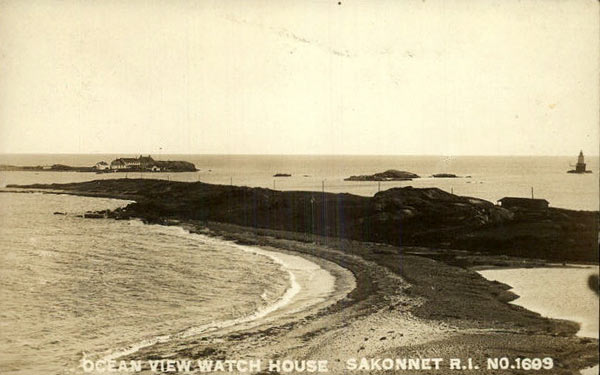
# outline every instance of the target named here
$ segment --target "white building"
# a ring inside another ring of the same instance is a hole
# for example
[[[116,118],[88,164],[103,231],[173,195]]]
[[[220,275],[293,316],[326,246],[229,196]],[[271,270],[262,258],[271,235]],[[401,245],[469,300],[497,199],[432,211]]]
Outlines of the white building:
[[[140,160],[136,158],[119,158],[114,160],[113,160],[110,165],[110,169],[136,169],[140,168],[141,164]]]

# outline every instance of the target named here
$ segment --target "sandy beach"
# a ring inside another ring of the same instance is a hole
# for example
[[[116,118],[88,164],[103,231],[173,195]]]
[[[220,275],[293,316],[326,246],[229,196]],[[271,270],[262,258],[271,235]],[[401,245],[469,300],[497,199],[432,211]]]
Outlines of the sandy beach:
[[[489,282],[473,271],[448,266],[430,259],[405,255],[395,261],[399,249],[390,246],[264,230],[259,230],[218,223],[189,223],[183,225],[187,229],[271,251],[298,255],[318,265],[335,277],[335,289],[331,298],[294,314],[284,310],[268,319],[257,320],[251,325],[240,325],[210,333],[184,337],[148,347],[124,359],[222,360],[260,360],[263,371],[257,373],[268,373],[267,366],[270,360],[326,360],[328,372],[336,374],[347,373],[352,363],[360,364],[363,358],[372,365],[369,370],[352,370],[364,374],[386,371],[377,367],[383,359],[421,359],[442,358],[440,369],[419,368],[418,373],[446,373],[451,359],[470,359],[481,368],[466,369],[469,374],[489,374],[490,370],[486,368],[487,358],[519,358],[531,356],[553,358],[553,374],[573,374],[597,361],[598,340],[576,337],[578,326],[573,322],[544,319],[537,314],[506,302],[515,298],[506,285]],[[366,254],[379,254],[378,261],[371,260]],[[505,369],[503,373],[520,373],[513,369]],[[406,373],[405,369],[383,373]],[[234,369],[230,373],[249,373]]]
[[[120,358],[126,360],[157,357],[195,360],[199,358],[239,360],[261,360],[266,370],[268,360],[284,359],[301,360],[326,360],[328,371],[341,374],[346,368],[346,361],[351,358],[364,357],[384,357],[391,347],[403,347],[425,343],[450,337],[453,328],[441,322],[429,322],[412,315],[409,310],[423,304],[422,298],[407,296],[406,290],[411,286],[399,276],[384,268],[355,255],[347,255],[335,249],[309,242],[302,242],[244,232],[242,228],[225,227],[215,223],[209,226],[183,225],[186,229],[231,240],[241,244],[256,246],[263,250],[294,258],[302,258],[318,266],[334,277],[335,287],[318,303],[302,302],[302,295],[294,297],[291,304],[272,312],[263,318],[230,326],[213,332],[201,332],[154,345],[129,356]],[[300,293],[311,294],[321,286],[308,278],[296,280],[302,288]]]

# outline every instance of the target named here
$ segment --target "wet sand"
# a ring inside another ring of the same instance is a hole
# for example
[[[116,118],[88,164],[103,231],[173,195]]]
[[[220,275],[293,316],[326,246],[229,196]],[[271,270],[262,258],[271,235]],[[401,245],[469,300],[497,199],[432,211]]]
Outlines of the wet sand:
[[[288,305],[261,318],[212,331],[199,332],[145,348],[132,355],[119,358],[127,360],[134,359],[170,358],[179,360],[218,359],[261,359],[265,370],[270,359],[317,360],[327,360],[329,372],[340,373],[344,371],[345,361],[358,355],[375,356],[391,347],[425,343],[433,339],[444,339],[452,329],[444,323],[426,321],[410,314],[409,309],[417,306],[423,302],[419,297],[408,297],[404,292],[410,285],[392,272],[358,256],[344,254],[340,251],[315,244],[265,237],[243,232],[225,231],[219,223],[209,227],[186,224],[185,229],[235,241],[242,246],[252,245],[266,251],[280,253],[276,256],[289,259],[299,257],[317,266],[334,278],[335,288],[331,291],[323,291],[322,281],[313,268],[310,276],[298,281],[306,290],[307,297],[299,293]],[[314,290],[323,292],[321,301],[314,304]],[[312,298],[312,303],[307,303],[306,298]]]
[[[356,282],[351,272],[336,264],[322,259],[267,247],[261,247],[231,243],[227,244],[242,251],[269,258],[275,263],[280,265],[282,270],[289,274],[288,286],[284,293],[276,299],[274,303],[267,305],[251,314],[230,320],[218,320],[201,326],[191,327],[184,331],[138,342],[126,348],[118,349],[101,358],[102,361],[119,360],[126,358],[137,360],[147,360],[156,356],[164,350],[173,350],[179,347],[188,347],[188,343],[201,337],[208,343],[217,343],[225,337],[283,324],[296,322],[335,303],[344,297],[355,288]],[[216,246],[225,241],[219,238],[193,233],[202,237],[202,242],[216,242]]]

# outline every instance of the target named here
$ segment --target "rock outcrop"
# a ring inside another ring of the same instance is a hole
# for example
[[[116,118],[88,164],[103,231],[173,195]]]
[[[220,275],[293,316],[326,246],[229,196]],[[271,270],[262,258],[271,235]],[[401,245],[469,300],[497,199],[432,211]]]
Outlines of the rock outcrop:
[[[414,173],[404,171],[394,170],[387,170],[387,171],[370,175],[366,175],[352,176],[345,179],[347,181],[407,181],[411,180],[415,178],[419,178],[420,176]]]

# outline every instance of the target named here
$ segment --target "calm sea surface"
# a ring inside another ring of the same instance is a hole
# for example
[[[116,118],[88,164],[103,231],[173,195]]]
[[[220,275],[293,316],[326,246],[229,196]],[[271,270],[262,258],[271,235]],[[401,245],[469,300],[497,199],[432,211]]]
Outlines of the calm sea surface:
[[[0,374],[61,374],[75,372],[82,357],[97,359],[134,345],[155,340],[160,336],[175,334],[219,321],[239,319],[279,302],[290,286],[289,274],[269,257],[240,250],[233,244],[185,232],[181,228],[144,225],[137,221],[85,220],[75,216],[88,210],[115,208],[128,203],[116,200],[33,193],[29,194],[1,193],[0,198],[0,320]],[[68,212],[66,216],[52,214],[57,211]]]
[[[478,197],[495,202],[504,196],[530,197],[533,186],[535,198],[545,198],[555,207],[588,210],[599,210],[599,157],[587,158],[588,168],[595,173],[580,175],[566,173],[576,161],[576,154],[572,157],[473,157],[409,156],[272,156],[212,155],[152,155],[158,160],[186,160],[194,163],[200,171],[188,173],[128,173],[127,178],[158,178],[185,181],[201,181],[211,183],[267,187],[282,190],[321,190],[323,185],[327,192],[346,192],[367,196],[375,194],[379,188],[376,182],[350,182],[343,179],[352,175],[371,174],[390,169],[404,170],[416,173],[424,178],[406,182],[386,182],[381,184],[381,190],[397,186],[436,187],[457,194]],[[121,178],[126,176],[122,173],[108,174],[52,172],[0,172],[0,187],[10,183],[39,183],[84,181],[103,178]],[[48,165],[59,163],[75,166],[91,166],[102,160],[109,162],[119,157],[136,155],[0,155],[0,164],[25,165]],[[434,173],[451,173],[472,178],[448,179],[430,178]],[[273,178],[274,173],[290,173],[293,177]]]

